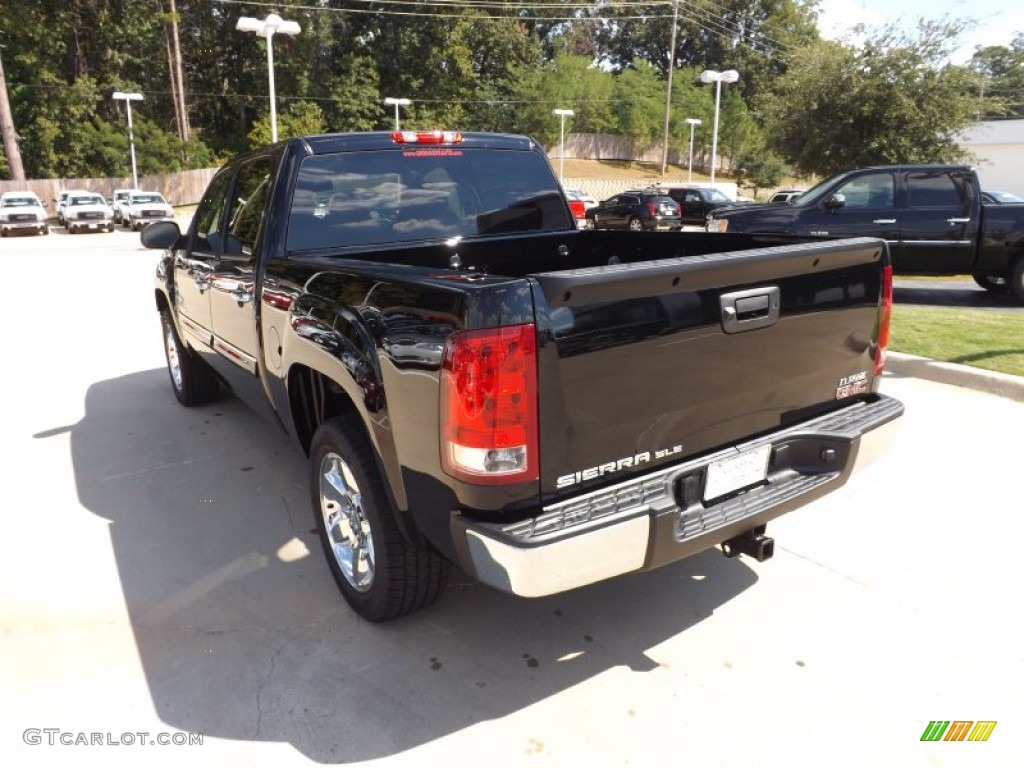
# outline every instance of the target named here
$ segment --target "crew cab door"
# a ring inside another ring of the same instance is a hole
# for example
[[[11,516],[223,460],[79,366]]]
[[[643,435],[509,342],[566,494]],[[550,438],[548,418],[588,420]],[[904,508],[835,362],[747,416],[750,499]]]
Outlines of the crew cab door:
[[[224,210],[232,179],[232,173],[226,169],[218,173],[210,183],[195,213],[189,250],[179,250],[175,252],[174,263],[175,309],[181,331],[189,346],[208,357],[212,355],[212,324],[209,291],[212,279],[214,263],[217,259],[223,246]]]
[[[953,274],[970,272],[973,266],[978,236],[980,206],[974,199],[973,179],[969,171],[936,169],[907,171],[905,178],[905,197],[899,213],[900,225],[900,243],[891,253],[896,272]]]
[[[240,398],[253,403],[266,402],[259,391],[253,391],[251,396],[246,395],[247,390],[258,390],[258,361],[257,318],[255,301],[260,238],[275,167],[274,155],[260,155],[238,167],[227,208],[225,222],[224,247],[214,265],[210,291],[210,304],[213,327],[213,348],[219,354],[214,365]]]
[[[677,199],[680,205],[681,213],[684,223],[692,224],[694,223],[703,224],[705,219],[708,207],[702,197],[700,192],[696,190],[685,190],[682,195],[681,199]]]
[[[898,241],[899,231],[896,203],[896,182],[894,174],[889,171],[872,171],[851,178],[835,189],[820,203],[812,221],[807,222],[805,234],[813,236],[842,237],[854,237],[867,236],[884,238],[893,248]]]

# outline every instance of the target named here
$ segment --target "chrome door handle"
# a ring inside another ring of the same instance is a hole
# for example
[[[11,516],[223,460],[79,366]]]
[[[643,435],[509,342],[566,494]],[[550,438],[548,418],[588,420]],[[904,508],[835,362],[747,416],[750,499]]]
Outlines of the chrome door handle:
[[[972,220],[968,217],[969,218],[953,218],[947,219],[948,224],[952,225],[969,223]]]
[[[252,301],[254,295],[241,286],[229,294],[236,300],[239,305]]]
[[[897,219],[877,219],[872,221],[873,223],[879,225],[895,224]]]

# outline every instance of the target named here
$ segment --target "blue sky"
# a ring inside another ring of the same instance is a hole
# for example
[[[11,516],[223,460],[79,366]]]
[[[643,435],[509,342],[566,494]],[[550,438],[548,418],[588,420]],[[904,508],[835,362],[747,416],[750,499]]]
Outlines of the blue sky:
[[[965,0],[821,0],[821,10],[819,14],[819,27],[825,37],[838,38],[854,24],[862,22],[870,26],[895,21],[913,26],[918,18],[938,19],[944,16],[972,19],[977,22],[976,28],[964,34],[961,40],[962,46],[952,58],[955,63],[962,63],[970,58],[976,46],[995,45],[1008,45],[1017,33],[1024,34],[1024,2],[1020,0],[976,0],[972,2]]]

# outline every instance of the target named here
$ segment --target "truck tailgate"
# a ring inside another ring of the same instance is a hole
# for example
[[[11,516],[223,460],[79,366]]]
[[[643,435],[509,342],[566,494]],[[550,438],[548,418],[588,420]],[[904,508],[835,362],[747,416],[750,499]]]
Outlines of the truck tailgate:
[[[871,395],[875,385],[876,339],[886,244],[874,238],[853,239],[532,274],[538,310],[541,482],[545,502],[606,485],[789,426]]]

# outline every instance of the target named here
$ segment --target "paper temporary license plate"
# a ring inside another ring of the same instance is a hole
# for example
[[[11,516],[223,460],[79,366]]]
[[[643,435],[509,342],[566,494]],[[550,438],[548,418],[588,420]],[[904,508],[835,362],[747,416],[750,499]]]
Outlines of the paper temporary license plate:
[[[741,489],[763,482],[766,478],[768,462],[772,446],[768,444],[709,464],[706,473],[705,485],[703,497],[705,501],[715,499]]]

